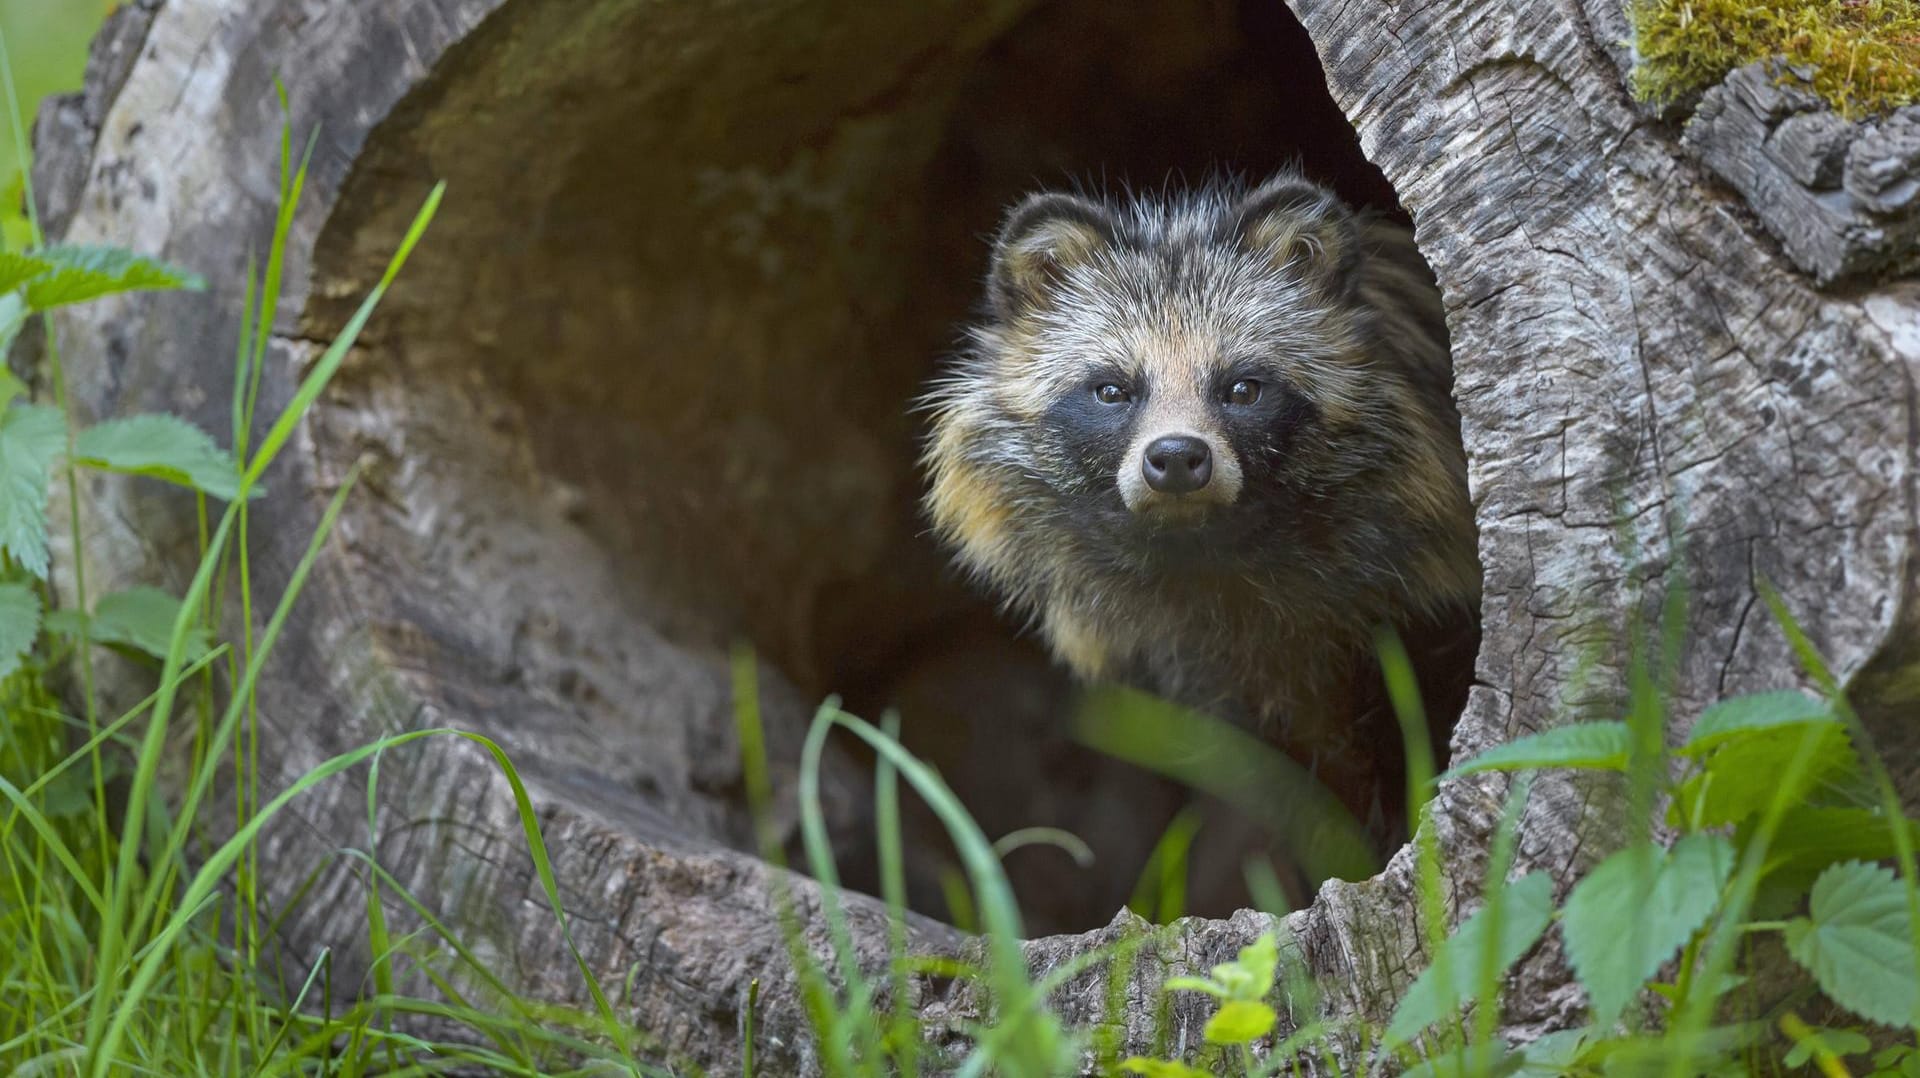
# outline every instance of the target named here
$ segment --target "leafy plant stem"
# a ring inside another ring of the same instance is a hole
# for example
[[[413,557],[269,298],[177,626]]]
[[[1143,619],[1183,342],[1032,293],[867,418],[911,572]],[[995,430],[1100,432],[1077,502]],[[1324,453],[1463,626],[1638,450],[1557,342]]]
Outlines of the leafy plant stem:
[[[1853,737],[1856,750],[1867,769],[1884,814],[1891,822],[1905,819],[1901,800],[1869,729],[1849,703],[1842,685],[1806,636],[1774,587],[1763,579],[1757,584],[1775,619],[1785,634],[1801,666],[1824,692]],[[1920,875],[1911,834],[1905,826],[1891,826],[1897,863],[1907,901],[1908,925],[1915,963],[1915,977],[1920,979]],[[1920,1024],[1920,1015],[1908,1017],[1910,1024]]]
[[[49,373],[55,406],[64,418],[67,448],[62,465],[67,494],[68,521],[74,553],[72,564],[75,608],[83,612],[89,609],[84,556],[80,553],[82,536],[74,448],[76,434],[52,315],[41,313],[46,368]],[[16,161],[29,161],[25,123],[12,66],[10,49],[4,30],[0,28],[0,86],[4,87],[8,111],[12,119]],[[105,767],[96,742],[91,759],[96,837],[103,875],[112,849],[105,793]],[[89,738],[98,733],[99,722],[92,649],[83,642],[78,649],[83,713]],[[37,246],[44,241],[30,170],[23,170],[23,195],[32,243]],[[50,601],[54,594],[50,579],[44,592]]]

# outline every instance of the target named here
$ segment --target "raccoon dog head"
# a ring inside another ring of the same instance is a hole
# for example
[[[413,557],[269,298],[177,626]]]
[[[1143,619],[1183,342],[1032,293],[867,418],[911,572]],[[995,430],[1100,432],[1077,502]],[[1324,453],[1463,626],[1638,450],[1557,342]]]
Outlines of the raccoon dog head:
[[[973,348],[956,374],[936,393],[933,512],[944,528],[974,547],[977,539],[939,487],[969,479],[944,458],[958,452],[975,468],[999,472],[1020,489],[996,491],[1088,538],[1116,540],[1123,547],[1286,527],[1299,505],[1376,463],[1363,440],[1335,438],[1333,432],[1361,424],[1372,403],[1356,293],[1362,256],[1362,225],[1329,191],[1284,175],[1252,190],[1219,185],[1162,199],[1139,199],[1117,206],[1066,193],[1030,196],[1010,213],[995,243],[988,287],[989,318],[973,330]],[[941,445],[966,427],[968,444]]]

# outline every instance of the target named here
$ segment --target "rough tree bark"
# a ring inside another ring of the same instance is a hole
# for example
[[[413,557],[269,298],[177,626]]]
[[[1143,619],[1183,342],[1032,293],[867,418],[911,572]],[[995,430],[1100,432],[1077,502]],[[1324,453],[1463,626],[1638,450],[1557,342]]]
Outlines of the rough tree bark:
[[[1083,33],[1129,34],[1143,84],[1176,98],[1233,18],[1148,16],[1148,5],[778,2],[741,6],[701,0],[146,0],[123,8],[100,39],[84,95],[52,104],[39,120],[38,198],[55,235],[131,246],[190,264],[217,284],[207,297],[137,298],[75,310],[57,324],[74,402],[86,417],[169,408],[223,432],[240,285],[274,212],[281,79],[298,129],[319,130],[261,397],[270,415],[361,295],[431,182],[450,181],[447,209],[328,400],[303,427],[256,519],[254,571],[270,595],[349,465],[367,474],[262,691],[270,782],[386,731],[453,723],[499,736],[528,771],[582,948],[606,983],[634,985],[621,1007],[668,1058],[731,1069],[749,980],[759,978],[761,1059],[803,1070],[812,1058],[769,895],[777,873],[744,854],[724,647],[742,633],[760,646],[778,757],[874,623],[905,639],[962,606],[915,535],[908,398],[963,303],[1000,190],[974,182],[950,145],[998,146],[1032,175],[1055,162],[1020,155],[1018,128],[973,124],[978,65],[1064,56]],[[1912,283],[1813,285],[1880,258],[1832,256],[1798,270],[1751,211],[1793,213],[1740,150],[1739,100],[1701,107],[1721,128],[1692,135],[1634,105],[1623,88],[1625,26],[1615,0],[1296,0],[1334,98],[1411,216],[1446,295],[1487,587],[1477,682],[1451,748],[1460,757],[1607,702],[1619,685],[1621,630],[1680,571],[1692,598],[1675,730],[1716,695],[1796,683],[1791,657],[1754,587],[1771,580],[1905,764],[1920,660],[1915,481],[1920,292]],[[335,848],[363,844],[531,993],[579,1003],[585,994],[531,879],[505,783],[469,744],[437,739],[383,762],[381,833],[365,836],[365,786],[340,785],[303,803],[266,849],[281,900],[313,864],[329,864],[284,927],[294,954],[352,946],[361,884]],[[1282,935],[1322,982],[1328,1013],[1382,1019],[1424,959],[1404,849],[1375,880],[1327,884]],[[182,578],[194,545],[190,506],[147,485],[104,481],[85,491],[90,587]],[[1245,912],[1156,934],[1117,1015],[1098,972],[1061,991],[1068,1016],[1122,1028],[1129,1048],[1151,1044],[1158,979],[1224,959],[1272,922]],[[1519,868],[1547,868],[1565,886],[1604,850],[1610,791],[1549,775],[1535,785],[1521,826]],[[1471,907],[1505,784],[1483,778],[1445,784],[1431,811],[1457,913]],[[1582,1000],[1548,940],[1513,975],[1502,1031],[1519,1040],[1578,1019]],[[1204,140],[1286,112],[1238,100],[1182,106]],[[1122,918],[1104,931],[1033,940],[1031,959],[1046,968],[1139,925]],[[1856,131],[1799,119],[1825,141],[1802,181],[1817,192]],[[1037,114],[1103,91],[1063,76],[1017,96]],[[918,986],[930,1015],[965,1020],[979,1002],[965,991]],[[898,678],[936,698],[958,676],[931,659]],[[884,946],[875,905],[854,902],[863,955]],[[917,946],[958,947],[952,930],[915,920]],[[1759,105],[1755,142],[1787,113]],[[858,829],[849,779],[837,818]],[[1876,214],[1899,185],[1876,173]],[[1176,1026],[1205,1017],[1182,1001]]]

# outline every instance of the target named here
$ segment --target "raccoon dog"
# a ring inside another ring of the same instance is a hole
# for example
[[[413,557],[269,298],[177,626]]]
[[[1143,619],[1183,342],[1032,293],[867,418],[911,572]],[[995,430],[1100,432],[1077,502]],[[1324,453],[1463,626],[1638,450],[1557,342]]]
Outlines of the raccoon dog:
[[[1440,296],[1406,229],[1350,210],[1326,189],[1286,173],[1255,188],[1220,180],[1190,191],[1109,201],[1063,193],[1033,194],[1009,212],[994,244],[985,305],[953,367],[929,392],[928,509],[937,531],[967,569],[1036,625],[1058,658],[1084,679],[1116,680],[1267,731],[1376,825],[1403,780],[1390,772],[1399,743],[1380,691],[1373,634],[1386,625],[1410,640],[1423,681],[1457,712],[1476,639],[1480,577]]]

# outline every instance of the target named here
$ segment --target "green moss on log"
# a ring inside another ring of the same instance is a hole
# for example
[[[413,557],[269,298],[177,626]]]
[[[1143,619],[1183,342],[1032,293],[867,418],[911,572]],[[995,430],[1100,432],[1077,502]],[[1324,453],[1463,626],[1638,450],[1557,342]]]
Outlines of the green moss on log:
[[[1634,26],[1638,64],[1633,74],[1634,91],[1642,98],[1662,105],[1714,85],[1737,66],[1780,57],[1795,69],[1811,70],[1811,88],[1849,120],[1920,102],[1920,0],[1683,0],[1630,0],[1628,10]]]

